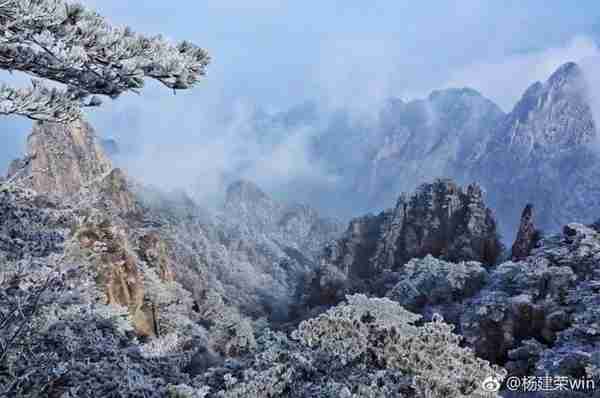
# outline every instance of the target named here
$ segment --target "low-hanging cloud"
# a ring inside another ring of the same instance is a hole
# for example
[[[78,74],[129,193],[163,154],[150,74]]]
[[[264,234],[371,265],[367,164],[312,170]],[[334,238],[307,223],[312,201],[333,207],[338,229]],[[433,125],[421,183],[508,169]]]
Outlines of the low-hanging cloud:
[[[308,182],[314,185],[335,183],[336,179],[318,159],[314,158],[311,148],[312,140],[319,130],[317,124],[301,124],[293,127],[273,122],[273,115],[251,103],[239,99],[231,102],[217,99],[217,93],[211,88],[207,88],[214,96],[202,99],[191,93],[184,94],[185,98],[172,97],[167,100],[157,93],[144,102],[144,110],[129,98],[122,102],[110,104],[113,117],[108,122],[102,118],[94,121],[101,135],[115,138],[122,148],[122,154],[117,157],[116,162],[136,178],[165,190],[185,189],[198,200],[209,205],[218,203],[222,198],[227,183],[239,178],[251,180],[266,190],[273,192],[281,191],[295,183]],[[148,120],[141,116],[150,110],[160,115],[159,120]],[[147,131],[164,131],[164,134],[148,136]],[[157,87],[149,89],[154,93]]]

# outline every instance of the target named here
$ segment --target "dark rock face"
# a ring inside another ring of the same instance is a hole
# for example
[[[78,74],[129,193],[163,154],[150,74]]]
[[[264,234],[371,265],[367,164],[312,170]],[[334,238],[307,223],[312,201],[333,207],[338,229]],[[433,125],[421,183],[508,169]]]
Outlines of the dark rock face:
[[[368,278],[380,271],[378,264],[373,261],[373,257],[377,250],[381,237],[385,230],[386,222],[389,218],[391,214],[388,212],[384,212],[377,216],[369,215],[352,220],[342,238],[332,243],[325,248],[324,253],[324,258],[325,262],[333,264],[349,276],[361,278]]]
[[[381,264],[387,264],[386,268],[396,269],[412,258],[419,258],[429,254],[451,261],[479,261],[486,264],[493,264],[500,253],[501,247],[497,237],[495,220],[490,209],[485,206],[480,188],[476,185],[468,185],[465,190],[449,180],[437,180],[435,183],[422,185],[412,197],[400,197],[377,253],[377,261]]]
[[[536,242],[539,237],[539,231],[536,230],[534,223],[534,212],[532,204],[528,204],[522,212],[520,224],[516,239],[512,247],[511,254],[513,261],[518,261],[527,257],[530,253]]]
[[[433,183],[423,185],[411,196],[402,195],[394,209],[382,213],[378,216],[368,216],[353,220],[343,238],[327,247],[324,254],[325,261],[335,265],[351,277],[362,278],[370,278],[384,270],[398,270],[412,258],[420,258],[429,254],[449,261],[470,260],[479,261],[489,265],[495,262],[501,250],[501,246],[496,235],[496,224],[491,211],[484,204],[480,188],[476,185],[469,185],[465,190],[449,180],[438,180]]]

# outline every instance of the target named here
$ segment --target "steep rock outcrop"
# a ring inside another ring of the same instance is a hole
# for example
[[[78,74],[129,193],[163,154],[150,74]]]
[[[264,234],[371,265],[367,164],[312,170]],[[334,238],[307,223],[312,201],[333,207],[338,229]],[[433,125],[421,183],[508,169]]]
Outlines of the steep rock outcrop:
[[[102,207],[109,208],[121,215],[130,216],[139,215],[142,211],[140,200],[136,195],[135,190],[125,174],[120,168],[114,168],[107,174],[97,182],[92,190],[98,194],[95,199],[97,207]]]
[[[391,216],[391,212],[383,212],[376,216],[372,215],[368,215],[351,220],[347,229],[342,238],[326,246],[324,250],[323,258],[324,262],[332,264],[344,272],[345,275],[357,278],[368,278],[374,275],[381,270],[379,263],[372,260],[381,242],[381,238],[386,232],[387,222]]]
[[[141,335],[148,336],[156,334],[151,310],[144,303],[145,293],[144,289],[143,276],[138,266],[138,260],[129,246],[127,234],[123,227],[115,225],[109,220],[105,220],[98,224],[92,223],[86,223],[79,228],[76,233],[76,238],[83,249],[89,251],[92,263],[97,272],[97,283],[104,291],[106,295],[106,304],[123,306],[128,309],[137,331]]]
[[[138,253],[142,260],[157,268],[159,277],[165,281],[171,281],[175,280],[175,277],[173,269],[172,260],[169,255],[167,245],[161,236],[157,231],[150,231],[139,238],[138,245],[139,248]]]
[[[411,259],[423,257],[429,254],[451,261],[478,261],[490,265],[495,262],[502,249],[496,233],[496,224],[491,211],[485,206],[480,188],[476,185],[469,185],[465,190],[449,180],[437,180],[433,183],[423,184],[413,196],[402,195],[394,209],[382,213],[378,216],[368,216],[353,220],[342,238],[325,249],[324,260],[335,265],[352,277],[363,278],[371,278],[383,270],[398,270]]]
[[[53,195],[64,198],[71,196],[90,186],[93,182],[102,177],[112,170],[112,165],[105,155],[99,143],[91,126],[83,121],[77,121],[67,125],[40,122],[35,124],[32,132],[27,140],[27,150],[32,160],[27,164],[24,177],[20,178],[21,184],[41,194]],[[9,178],[19,171],[20,167],[25,166],[23,161],[16,160],[12,163],[9,169]]]
[[[534,210],[533,205],[527,204],[522,213],[519,227],[515,241],[512,246],[511,251],[511,256],[514,261],[522,260],[528,256],[539,238],[539,231],[535,228],[534,221]]]
[[[155,267],[164,281],[172,281],[174,277],[170,264],[164,257],[150,255],[152,248],[139,250],[146,255],[142,261],[136,253],[135,235],[143,232],[152,236],[152,232],[145,231],[124,216],[136,215],[138,221],[143,218],[143,210],[130,181],[120,169],[115,169],[105,155],[91,126],[82,120],[67,125],[44,123],[37,123],[27,141],[27,156],[22,160],[14,161],[9,172],[9,184],[3,187],[5,193],[11,192],[10,200],[5,200],[4,227],[11,241],[3,255],[16,259],[36,253],[43,258],[53,253],[64,255],[67,246],[69,253],[80,253],[79,261],[90,264],[90,270],[94,275],[96,287],[104,294],[104,301],[108,304],[123,306],[128,309],[137,332],[141,335],[150,336],[157,332],[154,318],[158,315],[149,309],[149,292],[145,291],[142,263]],[[17,199],[23,195],[31,197],[27,201]],[[64,224],[62,229],[55,227]]]
[[[464,189],[450,180],[440,179],[432,183],[422,185],[412,196],[401,195],[395,208],[383,212],[376,216],[369,215],[352,220],[343,236],[325,247],[321,256],[319,267],[305,280],[299,302],[304,306],[315,309],[338,302],[346,294],[357,291],[381,295],[394,289],[396,293],[389,293],[397,296],[404,288],[408,289],[405,304],[419,309],[429,303],[420,296],[429,292],[418,292],[423,287],[413,288],[411,280],[404,286],[400,280],[421,276],[425,277],[427,283],[438,284],[440,289],[447,291],[454,282],[443,283],[444,277],[430,279],[417,271],[412,274],[406,270],[418,264],[436,263],[435,257],[447,261],[438,263],[434,268],[442,269],[451,262],[466,262],[464,273],[473,275],[465,276],[473,286],[464,288],[462,293],[455,291],[450,295],[467,297],[475,294],[482,285],[485,275],[480,273],[474,263],[489,267],[495,263],[502,250],[496,231],[496,224],[491,211],[485,206],[480,188],[476,185],[470,185]],[[432,256],[430,260],[420,262],[416,259]],[[448,270],[449,278],[459,275]],[[432,305],[441,304],[433,300]]]

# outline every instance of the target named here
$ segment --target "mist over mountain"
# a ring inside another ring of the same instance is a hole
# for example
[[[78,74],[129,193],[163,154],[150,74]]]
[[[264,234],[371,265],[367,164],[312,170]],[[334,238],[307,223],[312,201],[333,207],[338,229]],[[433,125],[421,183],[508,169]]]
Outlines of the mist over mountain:
[[[469,88],[435,90],[424,99],[408,101],[390,98],[379,109],[375,118],[363,118],[351,109],[325,110],[315,101],[305,102],[284,111],[272,112],[259,108],[244,109],[244,118],[231,114],[227,122],[242,126],[220,142],[221,156],[232,156],[217,173],[198,178],[185,188],[202,203],[223,202],[227,185],[241,178],[252,181],[266,191],[281,199],[311,204],[327,215],[343,219],[392,207],[399,193],[412,191],[420,184],[448,176],[462,183],[476,182],[482,186],[486,197],[497,216],[500,230],[506,242],[514,237],[522,208],[527,202],[536,205],[538,225],[550,233],[569,221],[593,222],[600,210],[600,203],[595,200],[598,151],[594,100],[589,67],[581,67],[574,63],[566,63],[553,72],[547,81],[532,83],[511,111],[506,113],[484,94]]]

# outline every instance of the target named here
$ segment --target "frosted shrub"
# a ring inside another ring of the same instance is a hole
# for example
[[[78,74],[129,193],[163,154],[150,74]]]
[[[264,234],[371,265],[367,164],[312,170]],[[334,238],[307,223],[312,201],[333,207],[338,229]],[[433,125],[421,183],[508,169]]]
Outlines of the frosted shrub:
[[[297,339],[310,348],[317,349],[332,356],[332,361],[334,365],[338,359],[341,365],[345,365],[366,353],[369,348],[369,338],[374,328],[381,332],[393,328],[399,328],[405,334],[416,334],[416,329],[412,324],[421,316],[410,313],[389,299],[381,298],[370,299],[363,295],[347,296],[347,304],[338,305],[316,318],[302,322],[297,331],[293,333],[293,337]]]
[[[207,291],[204,299],[200,304],[200,313],[203,319],[212,323],[209,332],[210,343],[217,352],[227,356],[236,356],[250,352],[254,350],[256,346],[256,342],[252,323],[246,318],[241,315],[238,310],[232,307],[226,306],[221,297],[216,291]]]
[[[176,352],[183,342],[184,340],[175,333],[171,333],[152,340],[148,343],[144,344],[140,346],[140,352],[144,358],[156,358],[163,357],[172,353]]]
[[[481,382],[488,377],[493,377],[500,381],[507,375],[504,370],[476,357],[473,351],[469,348],[459,347],[461,337],[453,333],[454,326],[444,323],[440,316],[435,316],[432,322],[426,324],[418,329],[418,334],[414,336],[407,336],[390,334],[386,339],[384,345],[384,358],[387,366],[408,371],[414,374],[414,386],[422,396],[431,397],[464,397],[490,397],[489,393],[481,389]]]
[[[172,385],[168,387],[168,393],[167,398],[203,398],[207,397],[210,390],[207,386],[202,388],[196,389],[184,384],[180,385]]]
[[[258,341],[258,351],[244,372],[231,375],[219,383],[207,380],[222,389],[216,396],[227,398],[248,397],[315,397],[381,398],[388,397],[493,397],[481,389],[481,381],[491,376],[500,380],[506,375],[503,370],[475,357],[472,351],[459,346],[460,338],[452,332],[452,328],[436,316],[433,321],[422,326],[415,324],[421,317],[409,312],[389,299],[368,298],[363,295],[347,296],[347,301],[316,318],[304,321],[292,335],[292,341],[280,333],[266,332]]]
[[[484,286],[487,276],[487,271],[476,261],[453,263],[444,261],[429,255],[421,259],[413,259],[403,266],[400,276],[401,280],[387,293],[387,297],[412,310],[417,310],[427,304],[439,304],[471,296]]]

